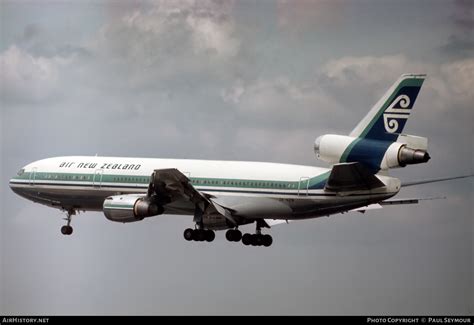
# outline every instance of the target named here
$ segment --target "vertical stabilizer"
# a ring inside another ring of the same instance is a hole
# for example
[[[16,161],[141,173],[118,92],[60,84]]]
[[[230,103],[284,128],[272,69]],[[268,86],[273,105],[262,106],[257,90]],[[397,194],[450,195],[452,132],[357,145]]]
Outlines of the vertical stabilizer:
[[[350,136],[360,138],[371,140],[375,140],[391,142],[395,142],[402,131],[413,107],[426,75],[424,74],[404,74],[396,81],[384,95],[372,108],[366,116],[359,123],[350,134]]]

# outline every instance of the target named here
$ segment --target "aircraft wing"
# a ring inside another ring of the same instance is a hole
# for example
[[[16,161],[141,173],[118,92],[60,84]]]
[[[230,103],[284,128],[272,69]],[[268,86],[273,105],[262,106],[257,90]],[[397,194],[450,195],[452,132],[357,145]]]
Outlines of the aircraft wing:
[[[368,190],[385,186],[377,177],[359,162],[353,162],[349,163],[345,163],[335,164],[332,169],[325,187],[326,190],[335,192],[361,190]]]
[[[158,200],[162,200],[167,203],[173,202],[178,199],[186,199],[195,204],[199,204],[204,202],[208,202],[208,199],[201,193],[194,188],[186,176],[178,170],[173,168],[174,169],[158,169],[153,172],[151,181],[148,190],[148,196],[154,196],[158,197]]]
[[[237,224],[232,215],[233,211],[230,209],[214,201],[212,196],[203,194],[192,185],[188,177],[187,177],[177,169],[173,168],[169,169],[158,169],[153,172],[151,181],[148,190],[148,196],[153,197],[159,202],[163,204],[167,204],[177,200],[186,200],[194,204],[198,216],[205,212],[210,213],[216,213],[220,214],[233,223]],[[197,217],[195,213],[195,218]]]

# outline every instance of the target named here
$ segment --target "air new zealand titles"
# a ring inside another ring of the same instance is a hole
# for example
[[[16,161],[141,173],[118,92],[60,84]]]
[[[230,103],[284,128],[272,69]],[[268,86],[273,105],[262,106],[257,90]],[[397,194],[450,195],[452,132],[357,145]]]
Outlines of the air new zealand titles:
[[[124,170],[138,170],[141,168],[141,164],[133,164],[113,163],[104,162],[99,168],[97,163],[92,163],[82,162],[78,163],[74,162],[61,162],[59,166],[61,168],[81,168],[96,169],[94,168],[103,169],[112,169],[117,170],[115,169]]]

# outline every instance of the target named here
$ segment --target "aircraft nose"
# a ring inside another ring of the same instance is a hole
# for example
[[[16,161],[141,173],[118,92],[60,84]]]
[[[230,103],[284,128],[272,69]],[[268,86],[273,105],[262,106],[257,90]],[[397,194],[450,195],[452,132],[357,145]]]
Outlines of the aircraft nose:
[[[16,186],[15,182],[15,178],[11,178],[9,181],[9,186],[12,191],[16,192],[15,190],[17,186]]]
[[[28,192],[28,190],[23,187],[21,182],[20,184],[18,180],[19,179],[13,178],[11,180],[10,178],[9,185],[10,189],[16,194],[22,197],[29,199]]]
[[[12,177],[9,181],[9,185],[10,189],[16,193],[18,193],[18,189],[21,181],[22,179],[22,175],[24,174],[25,170],[25,168],[23,168],[19,170],[17,174]]]

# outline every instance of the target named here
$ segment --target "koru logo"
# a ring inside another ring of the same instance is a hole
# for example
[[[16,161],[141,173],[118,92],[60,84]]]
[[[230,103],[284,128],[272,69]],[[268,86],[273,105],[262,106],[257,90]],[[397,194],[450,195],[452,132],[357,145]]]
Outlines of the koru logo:
[[[408,109],[410,102],[410,98],[406,95],[399,95],[385,111],[383,115],[384,126],[386,131],[389,133],[394,133],[398,130],[399,126],[398,119],[408,119],[410,113],[410,109]],[[394,108],[398,103],[400,108]]]

